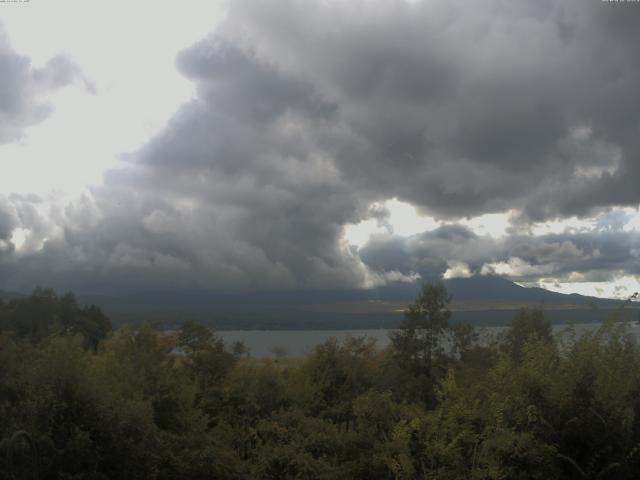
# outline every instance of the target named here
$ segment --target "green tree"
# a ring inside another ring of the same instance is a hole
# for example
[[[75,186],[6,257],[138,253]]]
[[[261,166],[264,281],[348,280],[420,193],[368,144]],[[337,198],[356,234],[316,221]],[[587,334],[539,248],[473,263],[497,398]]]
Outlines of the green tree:
[[[215,338],[215,337],[211,329],[195,321],[189,320],[184,322],[180,329],[177,345],[186,351],[184,352],[188,354],[203,350],[211,346]]]
[[[223,379],[238,361],[237,356],[227,351],[224,340],[209,328],[197,322],[187,321],[183,325],[178,336],[177,346],[181,348],[186,353],[182,360],[187,371],[198,386],[199,393],[198,397],[200,405],[211,415],[220,408],[223,395],[222,391]]]
[[[352,399],[365,392],[372,386],[374,379],[374,373],[371,368],[372,364],[372,358],[375,353],[375,340],[367,337],[349,337],[341,344],[333,337],[316,347],[314,353],[308,357],[297,373],[299,384],[297,385],[298,393],[294,394],[301,407],[313,415],[329,419],[341,428],[349,429],[353,427]]]
[[[437,376],[436,368],[438,364],[444,358],[443,340],[450,329],[449,324],[451,313],[448,307],[451,299],[443,283],[433,283],[424,285],[414,304],[410,305],[404,313],[404,319],[397,330],[389,335],[398,360],[399,364],[410,371],[420,382],[424,400],[428,403],[433,400],[433,383]]]
[[[477,344],[479,338],[479,334],[473,326],[467,323],[460,323],[452,326],[451,330],[452,342],[452,353],[458,357],[463,362],[468,362],[470,355]]]
[[[72,334],[81,334],[84,339],[85,346],[95,350],[101,340],[105,339],[112,330],[111,322],[97,306],[91,305],[81,307],[72,293],[68,293],[59,298],[53,290],[37,287],[29,297],[13,299],[7,304],[0,308],[0,330],[9,330],[19,337],[26,338],[34,342],[39,342],[55,331],[62,331]]]
[[[543,310],[540,308],[522,308],[516,314],[511,323],[510,327],[505,336],[506,347],[507,351],[513,358],[517,359],[522,356],[523,349],[526,344],[533,341],[541,341],[548,343],[552,343],[552,330],[550,322],[545,319]]]

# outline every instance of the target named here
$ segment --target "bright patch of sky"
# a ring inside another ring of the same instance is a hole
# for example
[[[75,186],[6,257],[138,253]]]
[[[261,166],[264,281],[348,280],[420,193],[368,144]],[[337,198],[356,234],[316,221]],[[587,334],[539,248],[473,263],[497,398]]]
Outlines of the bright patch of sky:
[[[385,206],[389,212],[389,223],[394,234],[405,237],[415,235],[422,232],[434,230],[442,224],[432,217],[419,215],[415,207],[408,203],[400,201],[395,198],[385,202]]]
[[[476,234],[481,236],[486,235],[496,238],[505,236],[510,226],[512,217],[515,212],[510,211],[505,213],[498,213],[486,214],[475,217],[460,220],[458,223],[466,226]]]
[[[585,231],[593,230],[597,220],[593,218],[581,219],[574,217],[560,220],[556,220],[539,223],[534,224],[531,228],[531,233],[537,236]]]
[[[410,204],[393,198],[382,203],[378,206],[388,212],[388,216],[383,219],[368,219],[356,224],[349,224],[344,227],[344,237],[349,244],[359,248],[366,244],[372,236],[393,234],[399,236],[406,237],[433,230],[442,225],[442,222],[439,222],[432,217],[418,214],[416,208]]]
[[[374,219],[368,219],[356,224],[345,225],[345,238],[349,244],[359,248],[366,244],[372,236],[393,234],[403,237],[407,237],[434,230],[446,223],[438,220],[433,217],[419,214],[414,206],[394,198],[384,202],[379,205],[390,213],[384,220]],[[510,211],[505,213],[484,214],[476,217],[460,219],[457,223],[467,227],[476,234],[481,236],[486,235],[496,238],[506,235],[514,212]]]
[[[512,257],[506,262],[495,262],[486,264],[482,267],[481,274],[484,275],[491,275],[495,274],[500,275],[505,275],[511,277],[515,277],[537,275],[544,275],[552,273],[553,269],[553,265],[532,265],[518,257]]]
[[[627,216],[626,222],[623,227],[623,231],[629,232],[633,231],[640,232],[640,212],[636,209],[624,209]]]
[[[356,224],[347,224],[344,228],[344,238],[348,243],[350,245],[360,248],[366,244],[374,235],[378,235],[389,234],[389,229],[379,223],[381,222],[376,219],[368,219]]]
[[[29,234],[29,230],[21,228],[17,228],[12,231],[12,234],[10,240],[16,249],[19,250],[23,248],[25,244]]]
[[[2,5],[1,20],[15,51],[31,59],[32,65],[41,66],[53,57],[63,54],[79,67],[85,80],[62,90],[49,99],[54,111],[45,121],[28,129],[20,141],[0,146],[0,157],[6,166],[0,179],[0,191],[45,194],[55,190],[77,195],[89,185],[100,183],[104,171],[116,164],[120,154],[136,149],[163,127],[179,106],[193,96],[193,84],[179,73],[175,66],[175,57],[178,52],[210,33],[224,15],[222,1],[190,0],[179,2],[158,2],[146,0],[125,3],[78,0],[58,0],[54,2],[33,2]]]
[[[617,208],[604,212],[592,217],[582,218],[572,217],[532,224],[529,228],[530,233],[537,236],[553,234],[572,233],[595,231],[623,231],[627,232],[636,231],[640,231],[640,212],[636,208]]]
[[[640,280],[636,277],[628,275],[623,275],[613,280],[606,282],[558,282],[552,279],[543,279],[539,282],[539,286],[548,290],[554,291],[567,294],[570,293],[577,293],[583,295],[610,298],[627,299],[636,292],[640,292]]]

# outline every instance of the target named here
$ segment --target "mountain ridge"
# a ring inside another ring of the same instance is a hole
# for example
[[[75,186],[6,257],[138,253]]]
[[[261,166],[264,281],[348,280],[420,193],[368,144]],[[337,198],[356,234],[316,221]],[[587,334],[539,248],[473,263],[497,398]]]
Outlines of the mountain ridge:
[[[141,319],[154,319],[171,323],[189,318],[213,324],[218,328],[285,328],[289,326],[297,328],[325,327],[344,328],[350,326],[391,325],[400,321],[402,311],[415,300],[421,289],[421,283],[410,284],[397,283],[371,289],[273,290],[242,292],[235,291],[221,292],[198,290],[163,292],[138,292],[116,296],[79,296],[82,303],[95,303],[116,320],[135,322]],[[550,309],[590,309],[594,306],[601,308],[611,308],[622,305],[623,301],[554,292],[539,288],[529,288],[518,285],[506,278],[485,276],[444,280],[444,284],[452,297],[451,311],[480,312],[512,311],[525,306],[540,306]],[[503,314],[499,323],[505,323]],[[489,313],[481,315],[487,317]]]
[[[315,289],[240,291],[220,291],[194,290],[119,292],[108,295],[77,294],[80,304],[96,304],[116,323],[138,323],[142,321],[158,321],[167,326],[175,326],[188,319],[198,320],[219,329],[307,329],[394,328],[401,320],[404,309],[415,300],[421,289],[421,282],[408,283],[396,283],[370,289]],[[514,310],[528,306],[543,307],[557,324],[566,321],[581,312],[579,318],[590,318],[592,322],[601,320],[602,315],[593,313],[593,309],[610,309],[623,305],[624,301],[548,291],[541,288],[526,288],[500,276],[479,276],[443,280],[452,298],[453,320],[482,324],[507,324]],[[0,299],[5,295],[14,298],[23,294],[0,291]]]

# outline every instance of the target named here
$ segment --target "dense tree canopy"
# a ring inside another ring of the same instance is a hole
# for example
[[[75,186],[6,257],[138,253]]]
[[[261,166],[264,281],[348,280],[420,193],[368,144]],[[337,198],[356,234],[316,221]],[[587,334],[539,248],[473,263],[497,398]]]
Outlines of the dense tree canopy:
[[[412,479],[596,478],[635,479],[640,469],[640,350],[626,323],[612,320],[580,335],[570,326],[554,338],[541,310],[518,311],[511,328],[492,340],[482,342],[471,326],[449,326],[448,293],[440,285],[428,285],[412,306],[389,348],[379,350],[369,338],[352,338],[344,342],[326,341],[304,358],[253,359],[202,325],[187,321],[178,332],[164,331],[152,323],[110,331],[106,318],[95,308],[78,306],[72,296],[59,297],[47,290],[0,305],[0,479],[25,478],[64,479]]]
[[[59,297],[52,289],[36,288],[30,296],[22,298],[15,298],[6,303],[0,303],[0,330],[10,331],[19,337],[26,338],[36,342],[47,337],[53,332],[75,334],[80,334],[88,346],[95,349],[100,341],[110,332],[112,327],[109,320],[97,306],[91,305],[80,306],[73,294],[69,293]]]

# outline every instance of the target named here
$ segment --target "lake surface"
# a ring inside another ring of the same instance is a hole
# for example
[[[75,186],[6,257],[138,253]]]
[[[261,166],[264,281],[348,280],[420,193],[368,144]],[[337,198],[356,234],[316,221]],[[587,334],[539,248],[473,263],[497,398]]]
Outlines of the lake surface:
[[[348,337],[368,336],[374,338],[378,347],[383,348],[390,344],[389,335],[390,329],[364,329],[360,330],[256,330],[220,331],[216,332],[223,337],[226,342],[243,341],[248,348],[252,357],[262,358],[274,356],[274,349],[280,350],[288,356],[302,356],[312,351],[316,345],[320,344],[334,336],[339,342]],[[477,329],[485,339],[497,334],[506,328],[502,327],[487,327]],[[582,323],[574,325],[578,334],[598,327],[600,323]],[[631,322],[628,329],[638,337],[640,337],[640,325]],[[553,325],[553,332],[557,333],[566,328],[568,325]]]

